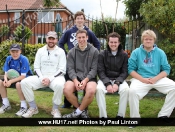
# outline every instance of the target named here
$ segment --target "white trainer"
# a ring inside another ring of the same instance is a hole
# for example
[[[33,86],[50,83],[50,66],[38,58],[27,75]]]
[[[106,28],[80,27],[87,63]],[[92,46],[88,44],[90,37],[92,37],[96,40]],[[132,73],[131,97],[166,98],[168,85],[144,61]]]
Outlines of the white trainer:
[[[21,116],[27,112],[27,108],[21,107],[19,111],[16,113],[14,114],[20,117]]]
[[[36,108],[34,108],[30,107],[25,114],[22,115],[23,118],[29,118],[33,116],[33,115],[38,113],[38,109]]]
[[[6,111],[10,110],[11,108],[10,104],[9,106],[5,106],[4,103],[0,108],[0,114],[2,114]]]
[[[61,114],[59,110],[57,109],[52,109],[51,115],[52,113],[53,117],[54,118],[61,118]]]

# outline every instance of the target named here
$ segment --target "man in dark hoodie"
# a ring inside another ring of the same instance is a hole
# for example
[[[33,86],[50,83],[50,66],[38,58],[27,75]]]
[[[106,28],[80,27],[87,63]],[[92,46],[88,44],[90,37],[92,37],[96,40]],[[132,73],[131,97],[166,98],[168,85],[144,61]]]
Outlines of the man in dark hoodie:
[[[58,43],[59,47],[60,47],[65,50],[64,45],[67,44],[68,46],[68,50],[72,49],[72,48],[78,44],[78,41],[76,39],[76,33],[78,30],[79,29],[85,29],[87,31],[88,35],[88,39],[87,41],[92,44],[95,45],[93,46],[99,50],[100,50],[100,43],[95,35],[89,28],[84,25],[85,21],[85,16],[83,12],[81,11],[79,11],[75,13],[74,17],[75,25],[73,27],[66,31],[65,32],[61,38]]]
[[[87,42],[88,38],[88,34],[86,30],[82,29],[79,29],[76,34],[76,38],[78,42],[78,45],[73,48],[68,52],[67,65],[68,72],[69,78],[66,83],[63,92],[65,96],[71,104],[77,108],[75,111],[69,114],[63,115],[63,118],[80,118],[78,117],[85,118],[89,118],[88,114],[86,109],[88,106],[93,100],[96,90],[97,82],[96,78],[97,72],[98,54],[98,50],[90,44]],[[79,91],[80,90],[84,90],[85,94],[82,100],[81,104],[79,104],[77,98],[74,93],[75,91]]]
[[[127,78],[128,74],[127,66],[128,62],[128,57],[126,53],[124,52],[120,43],[120,35],[117,33],[113,32],[108,35],[108,44],[107,49],[103,51],[99,54],[98,63],[98,73],[99,79],[97,87],[96,96],[97,103],[99,108],[99,117],[102,118],[107,118],[106,104],[105,95],[107,93],[113,93],[117,91],[120,95],[119,104],[119,109],[116,118],[123,118],[125,115],[125,113],[127,105],[128,97],[129,87],[125,80]]]
[[[65,52],[66,54],[66,51],[64,47],[65,44],[69,45],[68,46],[68,50],[72,49],[72,48],[78,44],[77,40],[76,39],[76,33],[78,30],[79,29],[85,29],[87,31],[88,35],[88,39],[87,41],[92,44],[95,45],[93,46],[99,50],[100,50],[100,43],[95,35],[89,28],[84,25],[85,21],[85,16],[83,12],[81,11],[79,11],[75,13],[74,18],[75,22],[75,26],[74,26],[68,30],[66,31],[65,32],[61,38],[58,43],[59,44],[59,48],[60,46]],[[64,106],[63,104],[62,108],[67,108],[71,106],[71,105],[66,99],[65,97],[64,102]],[[67,75],[66,73],[65,78],[67,81]]]

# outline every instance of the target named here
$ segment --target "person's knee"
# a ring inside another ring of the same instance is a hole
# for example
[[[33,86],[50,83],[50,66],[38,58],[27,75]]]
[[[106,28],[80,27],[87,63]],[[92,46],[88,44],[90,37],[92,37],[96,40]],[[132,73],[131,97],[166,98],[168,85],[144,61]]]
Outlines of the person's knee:
[[[22,79],[24,80],[21,80],[20,84],[21,86],[25,86],[27,83],[27,79]]]
[[[1,79],[0,81],[0,86],[2,86],[3,85],[3,81]],[[0,87],[0,88],[1,88],[2,87]]]
[[[130,87],[129,89],[129,87],[126,87],[122,88],[120,91],[120,88],[118,93],[121,94],[129,94]]]
[[[54,91],[59,91],[64,89],[64,84],[62,83],[57,83],[57,84],[53,86]]]
[[[63,90],[64,97],[65,96],[67,97],[74,92],[72,90],[71,91],[69,87],[65,87]]]
[[[63,89],[63,93],[66,97],[68,93],[67,88],[65,88]]]
[[[128,91],[130,97],[131,96],[135,96],[136,94],[136,93],[135,89],[130,88]]]
[[[96,88],[86,88],[86,96],[87,94],[89,98],[95,97],[94,96],[96,92]]]
[[[21,86],[19,82],[17,82],[16,85],[16,89],[21,89]]]

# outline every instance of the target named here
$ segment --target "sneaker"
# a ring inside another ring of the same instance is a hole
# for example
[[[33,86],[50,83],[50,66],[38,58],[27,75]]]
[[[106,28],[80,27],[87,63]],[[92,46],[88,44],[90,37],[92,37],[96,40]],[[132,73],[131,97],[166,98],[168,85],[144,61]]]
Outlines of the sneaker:
[[[61,114],[59,110],[57,109],[53,109],[51,113],[53,116],[53,118],[61,118]]]
[[[62,118],[77,118],[81,115],[77,115],[75,111],[73,112],[72,113],[63,115]]]
[[[22,115],[23,118],[29,118],[33,116],[33,115],[38,113],[38,109],[36,108],[34,108],[30,107],[25,114]]]
[[[81,118],[90,118],[88,115],[88,110],[83,110],[83,111],[80,115]]]
[[[6,111],[10,110],[11,108],[10,104],[9,106],[5,106],[4,103],[0,108],[0,114],[2,114]]]
[[[15,115],[20,116],[21,116],[27,112],[27,108],[21,107],[19,111],[16,113],[15,114]]]

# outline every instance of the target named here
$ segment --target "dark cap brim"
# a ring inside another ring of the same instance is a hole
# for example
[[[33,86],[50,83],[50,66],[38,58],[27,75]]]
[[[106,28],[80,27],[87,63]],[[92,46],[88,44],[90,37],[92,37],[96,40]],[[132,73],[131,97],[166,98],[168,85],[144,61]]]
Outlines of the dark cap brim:
[[[9,50],[20,50],[22,49],[16,48],[12,48]]]

